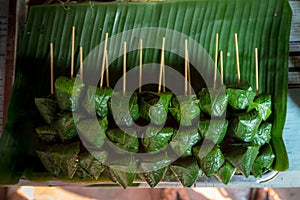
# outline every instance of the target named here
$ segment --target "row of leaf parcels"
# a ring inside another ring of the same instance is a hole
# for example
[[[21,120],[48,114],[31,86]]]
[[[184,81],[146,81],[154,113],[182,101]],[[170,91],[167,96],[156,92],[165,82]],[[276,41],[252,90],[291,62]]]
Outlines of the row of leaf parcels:
[[[100,89],[93,86],[85,86],[83,82],[73,78],[59,77],[55,83],[55,95],[48,98],[35,98],[36,106],[48,125],[41,126],[36,129],[39,137],[48,146],[37,151],[40,158],[46,169],[54,176],[64,176],[74,179],[78,178],[87,181],[92,179],[97,180],[103,171],[113,180],[126,187],[132,184],[136,175],[135,170],[139,167],[146,167],[145,163],[138,163],[134,159],[124,160],[124,166],[131,166],[132,173],[126,172],[109,167],[104,167],[107,156],[113,152],[122,155],[122,151],[139,153],[164,151],[170,143],[171,148],[180,158],[173,162],[167,153],[163,158],[157,158],[149,161],[157,166],[157,170],[145,173],[137,174],[153,187],[165,176],[167,169],[171,169],[184,186],[191,186],[202,173],[208,177],[214,175],[227,184],[237,170],[247,177],[251,174],[259,178],[271,165],[274,158],[271,146],[269,144],[272,124],[266,122],[271,113],[271,99],[269,94],[256,97],[249,84],[244,83],[229,85],[225,88],[215,89],[211,94],[206,87],[198,94],[198,98],[194,95],[176,97],[171,93],[166,92],[158,93],[146,91],[138,94],[134,93],[131,97],[114,91],[108,87]],[[78,134],[76,126],[81,135],[87,136],[87,142],[100,149],[97,153],[97,158],[85,149],[78,141]],[[141,133],[129,127],[140,118],[149,121],[153,124]],[[115,94],[118,99],[118,115],[112,118],[110,112],[110,98]],[[105,137],[116,146],[109,151],[101,150],[101,146],[106,145]],[[166,126],[162,129],[155,127],[169,121],[172,115],[173,121],[172,126]],[[81,106],[85,112],[78,116],[74,117],[74,112]],[[209,120],[213,117],[226,115],[226,120]],[[95,111],[99,120],[91,119]],[[185,126],[185,130],[176,130],[177,126]],[[129,109],[123,105],[129,101]],[[118,128],[116,124],[124,128]],[[140,141],[137,135],[141,135]],[[99,125],[101,129],[97,129]]]

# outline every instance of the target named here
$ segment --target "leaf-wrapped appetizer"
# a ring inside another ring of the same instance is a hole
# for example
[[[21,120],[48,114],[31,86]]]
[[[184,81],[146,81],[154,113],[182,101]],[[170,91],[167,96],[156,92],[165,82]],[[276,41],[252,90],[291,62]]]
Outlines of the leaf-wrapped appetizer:
[[[225,162],[218,171],[215,175],[215,176],[217,179],[225,184],[228,184],[231,179],[235,173],[236,172],[236,168],[227,161],[225,161]]]
[[[53,121],[55,117],[57,106],[56,101],[52,99],[48,98],[35,98],[35,104],[40,114],[43,118],[47,124],[51,124]]]
[[[225,121],[211,121],[205,120],[207,121],[200,121],[198,125],[198,127],[200,134],[202,138],[207,139],[211,141],[215,144],[217,144],[221,143],[224,138],[226,134],[228,125],[228,121],[224,120]]]
[[[229,126],[229,130],[228,132],[230,135],[239,139],[246,142],[252,142],[254,138],[254,136],[257,132],[259,126],[262,120],[259,114],[256,110],[252,110],[252,111],[248,113],[244,113],[240,114],[232,120],[232,121]]]
[[[39,139],[40,139],[47,143],[52,143],[56,142],[56,141],[58,137],[58,136],[54,128],[52,127],[54,126],[48,125],[43,125],[45,126],[41,126],[35,129],[36,132]]]
[[[198,101],[196,95],[190,95],[188,96],[176,96],[178,97],[173,96],[169,110],[172,115],[181,126],[188,126],[192,125],[192,121],[200,115],[199,100]]]
[[[81,152],[79,155],[79,165],[75,175],[77,177],[84,180],[91,179],[97,180],[105,168],[104,163],[106,161],[108,154],[107,152],[103,151],[93,151],[92,153],[86,152]]]
[[[79,141],[74,143],[61,145],[57,145],[47,146],[45,149],[36,151],[42,163],[46,169],[51,175],[56,176],[60,176],[62,175],[72,179],[78,167],[78,154],[80,150],[80,145]]]
[[[107,118],[105,117],[100,119],[93,118],[95,119],[89,119],[80,121],[77,125],[81,138],[81,140],[86,147],[90,146],[91,147],[97,148],[101,148],[104,143],[106,137],[105,133],[107,129],[108,123]]]
[[[227,85],[226,94],[227,92],[228,98],[228,104],[235,110],[243,110],[248,108],[252,103],[254,99],[256,94],[253,90],[251,86],[246,82],[243,83]]]
[[[208,89],[209,88],[203,88],[200,93],[199,91],[198,97],[199,96],[200,107],[202,111],[211,116],[221,116],[225,113],[228,103],[228,96],[225,91],[225,88],[222,87],[215,90],[211,89],[211,94]]]
[[[107,131],[107,136],[110,140],[115,145],[121,149],[128,152],[132,152],[135,153],[139,151],[139,144],[137,135],[136,130],[135,130],[131,128],[127,128],[124,132],[123,130],[118,128],[114,128]]]
[[[83,104],[85,108],[88,113],[95,113],[100,117],[106,117],[108,114],[108,102],[113,94],[113,89],[109,88],[104,88],[100,90],[100,89],[94,86],[89,86],[87,90],[85,98]]]
[[[157,125],[161,125],[164,124],[167,118],[168,112],[169,103],[170,103],[172,97],[172,93],[167,92],[165,93],[160,93],[160,94],[153,92],[143,92],[141,95],[140,102],[141,100],[140,107],[140,115],[145,119]]]
[[[113,179],[113,181],[117,181],[123,188],[126,188],[132,184],[136,176],[137,165],[136,160],[132,157],[127,157],[123,159],[118,159],[114,161],[110,161],[113,163],[110,163],[109,167],[109,171],[110,175]]]
[[[192,156],[188,157],[182,158],[180,158],[174,162],[170,165],[170,168],[179,180],[184,187],[191,187],[197,179],[201,176],[202,176],[202,170],[200,170],[199,166],[196,159]]]
[[[274,160],[275,156],[273,152],[272,148],[270,144],[265,144],[259,149],[259,153],[254,162],[252,168],[252,174],[256,177],[261,177],[267,170],[271,169],[272,164]]]
[[[115,92],[112,97],[114,100],[109,102],[109,106],[111,111],[112,111],[115,122],[118,126],[129,126],[133,125],[135,120],[139,119],[139,108],[137,94],[133,92],[132,96],[127,95],[123,95],[119,92]],[[114,108],[111,107],[114,106]]]
[[[255,98],[253,103],[252,103],[248,109],[248,111],[252,110],[254,109],[258,111],[260,116],[264,121],[267,120],[270,115],[271,115],[272,111],[271,95],[265,94],[264,94]]]
[[[196,146],[193,149],[193,153],[202,169],[204,173],[208,178],[218,172],[219,168],[222,166],[225,161],[224,155],[223,154],[219,147],[216,145],[210,144],[206,143],[208,144],[204,144]]]
[[[226,160],[227,160],[235,167],[247,178],[249,177],[253,164],[259,152],[259,146],[255,145],[239,145],[233,146],[235,145],[230,145],[226,150],[226,152],[224,153]]]
[[[58,116],[58,120],[54,121],[52,125],[58,135],[63,142],[67,140],[69,140],[77,136],[78,135],[74,119],[72,113],[68,112],[64,112],[66,113],[60,113]]]
[[[264,145],[265,143],[269,143],[269,142],[271,138],[272,125],[271,123],[263,122],[259,127],[257,132],[254,136],[252,143],[260,146]]]
[[[171,140],[170,144],[173,150],[177,155],[182,157],[191,156],[192,154],[192,149],[195,144],[199,142],[201,138],[197,128],[192,129],[184,130],[180,131],[176,131],[172,137],[172,142]]]
[[[169,127],[165,127],[161,129],[159,128],[154,127],[151,127],[147,128],[143,136],[142,140],[142,144],[146,152],[156,152],[166,148],[175,130],[174,129],[174,128]]]
[[[164,154],[160,155],[154,155],[146,160],[142,160],[144,161],[140,163],[140,169],[144,172],[139,175],[149,184],[149,186],[153,188],[154,187],[162,180],[166,173],[168,167],[171,162],[170,158],[168,156],[166,151]]]
[[[84,85],[80,79],[78,78],[70,78],[61,76],[56,79],[55,84],[55,94],[57,103],[61,109],[61,110],[65,110],[74,111],[78,108],[79,104],[79,99]]]

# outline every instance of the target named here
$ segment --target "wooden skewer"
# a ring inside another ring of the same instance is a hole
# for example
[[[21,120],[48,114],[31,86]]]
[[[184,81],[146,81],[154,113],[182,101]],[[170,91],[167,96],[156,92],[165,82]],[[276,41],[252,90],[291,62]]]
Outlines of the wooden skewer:
[[[106,53],[107,43],[108,37],[108,33],[106,33],[105,38],[104,48],[103,50],[102,65],[100,80],[100,89],[102,89],[103,85],[103,79],[104,71],[105,69],[104,70],[105,62],[106,57],[105,59],[106,54],[104,53]]]
[[[188,64],[187,57],[187,38],[185,41],[185,84],[184,95],[187,96],[188,88],[188,68],[187,64],[188,66],[187,62]]]
[[[187,49],[187,72],[188,78],[187,76],[188,80],[188,84],[189,82],[188,87],[189,95],[191,95],[191,83],[190,68],[189,60],[188,47]]]
[[[50,43],[50,80],[51,94],[54,94],[54,71],[53,56],[53,43]]]
[[[221,75],[220,79],[221,81],[221,85],[225,84],[224,83],[223,67],[223,51],[220,51],[220,72],[221,70],[220,75]]]
[[[72,40],[71,44],[72,42],[71,47],[71,78],[73,78],[74,70],[74,56],[75,40],[75,26],[72,26]]]
[[[123,81],[123,95],[126,95],[126,40],[124,43],[124,47],[123,62],[123,78],[124,76]]]
[[[238,83],[240,83],[240,70],[239,59],[239,55],[238,42],[237,35],[235,32],[234,39],[235,43],[236,55],[236,66],[238,78]]]
[[[258,96],[259,92],[259,84],[258,69],[258,50],[259,49],[255,48],[255,65],[256,79],[256,96]]]
[[[140,39],[140,58],[139,56],[140,60],[138,61],[140,61],[139,70],[139,93],[143,92],[142,91],[142,39]]]
[[[162,76],[163,80],[163,92],[166,92],[166,87],[165,89],[166,82],[165,78],[166,80],[165,75],[165,71],[164,58],[163,59],[163,78]],[[163,55],[164,57],[164,54]]]
[[[83,80],[83,48],[84,47],[80,46],[80,78],[82,82]]]
[[[109,81],[109,71],[108,58],[107,51],[105,48],[105,62],[106,68],[105,66],[106,72],[106,82],[108,88],[110,86]]]
[[[165,41],[165,37],[163,37],[162,42],[162,46],[161,59],[160,68],[159,81],[158,90],[158,94],[160,94],[161,90],[161,86],[163,73],[164,57],[164,49]]]
[[[216,33],[216,40],[215,49],[215,53],[214,68],[214,91],[216,88],[216,82],[217,68],[218,54],[218,43],[219,39],[218,37],[218,33]]]

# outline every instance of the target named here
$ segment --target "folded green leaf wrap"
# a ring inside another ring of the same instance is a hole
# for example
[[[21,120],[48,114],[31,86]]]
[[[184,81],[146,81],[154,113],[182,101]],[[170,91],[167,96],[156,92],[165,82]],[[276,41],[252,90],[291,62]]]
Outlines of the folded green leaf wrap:
[[[269,145],[271,144],[266,144],[259,149],[259,153],[254,162],[252,167],[252,171],[251,171],[254,176],[259,178],[260,177],[268,170],[271,169],[272,164],[275,157],[271,146]]]
[[[223,164],[215,175],[216,178],[225,184],[228,184],[231,179],[235,173],[236,172],[236,168],[227,161],[226,160],[224,164]]]
[[[80,145],[79,141],[74,143],[61,145],[57,145],[47,146],[45,149],[36,151],[41,161],[46,169],[50,174],[54,176],[58,176],[62,175],[67,177],[69,178],[73,178],[78,166],[78,154],[80,150]]]
[[[157,125],[161,125],[165,123],[167,118],[169,104],[171,100],[173,94],[168,92],[157,94],[159,93],[151,92],[142,92],[144,93],[140,94],[141,98],[140,109],[140,115],[145,119]]]
[[[68,78],[63,76],[56,78],[55,85],[55,94],[57,102],[57,103],[61,109],[61,110],[65,110],[74,111],[78,108],[79,104],[79,99],[81,94],[82,88],[83,90],[84,85],[80,79],[78,78]]]
[[[127,128],[124,132],[124,130],[118,128],[114,128],[107,131],[107,133],[106,133],[108,137],[112,143],[120,148],[125,151],[135,153],[139,151],[139,144],[137,135],[136,130],[135,130],[131,128]]]
[[[227,108],[228,102],[228,96],[225,91],[225,89],[224,87],[220,87],[215,90],[214,89],[210,89],[211,93],[210,94],[208,88],[203,88],[200,93],[199,91],[198,97],[199,96],[200,107],[202,111],[211,116],[222,116],[225,112]]]
[[[49,125],[43,125],[45,126],[41,126],[35,129],[35,130],[37,134],[38,138],[48,143],[54,143],[57,139],[58,136],[53,126]]]
[[[223,154],[219,147],[217,145],[209,144],[202,144],[201,146],[199,145],[194,147],[193,149],[193,153],[202,169],[204,173],[208,178],[218,172],[219,168],[222,166],[225,161],[224,155]]]
[[[151,187],[155,187],[164,177],[166,173],[168,167],[171,162],[170,158],[168,156],[166,151],[163,155],[158,155],[151,158],[149,160],[145,160],[141,163],[140,164],[140,169],[145,172],[140,174],[140,175],[150,186]]]
[[[132,184],[136,176],[136,172],[137,166],[136,160],[132,157],[127,157],[125,158],[116,160],[115,163],[111,163],[109,166],[109,171],[114,180],[118,182],[123,188],[126,188]]]
[[[201,137],[199,133],[197,128],[195,128],[193,129],[184,130],[180,131],[176,131],[172,137],[172,142],[171,140],[170,144],[173,150],[177,155],[182,157],[191,156],[192,154],[192,149],[194,145],[200,141]]]
[[[249,177],[252,167],[253,164],[259,152],[259,146],[253,145],[247,145],[243,146],[240,145],[236,146],[230,146],[226,151],[224,154],[226,159],[227,160],[241,172],[245,177]]]
[[[55,114],[57,105],[55,100],[48,98],[35,98],[35,104],[40,114],[43,118],[47,124],[51,124],[53,121],[55,117]]]
[[[60,138],[63,142],[67,140],[69,140],[77,136],[78,135],[75,123],[73,116],[73,114],[69,112],[65,112],[58,115],[59,116],[58,120],[57,120],[53,123],[53,127],[58,134]]]
[[[243,110],[248,108],[252,103],[254,99],[256,94],[253,90],[249,83],[245,82],[244,83],[227,85],[226,94],[227,92],[228,98],[228,103],[233,109],[238,110]]]
[[[165,149],[168,144],[175,130],[174,129],[174,128],[169,127],[165,127],[161,129],[159,128],[153,127],[148,127],[143,135],[142,142],[142,144],[146,152],[155,152]]]
[[[81,141],[83,142],[85,146],[88,146],[97,148],[101,148],[104,143],[106,136],[106,132],[108,124],[107,118],[105,116],[104,118],[98,119],[89,119],[80,121],[77,125],[77,127],[79,131],[81,137]]]
[[[212,121],[200,121],[198,125],[198,127],[201,137],[205,139],[211,140],[214,144],[218,144],[221,143],[224,138],[226,134],[228,125],[228,121],[227,120],[221,121],[214,121],[210,120]]]
[[[170,168],[179,180],[184,187],[191,187],[195,182],[202,174],[202,170],[200,170],[199,166],[196,159],[192,156],[189,157],[181,158],[180,158],[174,162],[170,165]]]
[[[88,113],[95,113],[100,117],[106,117],[108,114],[108,102],[113,94],[113,89],[109,88],[104,88],[100,90],[100,89],[94,86],[89,86],[87,90],[85,98],[83,104],[85,108]]]
[[[230,135],[246,142],[252,142],[254,138],[254,136],[257,132],[259,126],[262,120],[259,114],[256,110],[252,110],[251,112],[247,113],[240,114],[232,120],[230,124],[229,123],[229,128],[228,132]]]
[[[106,167],[102,164],[104,164],[107,158],[108,154],[107,152],[103,151],[93,151],[92,153],[88,152],[81,152],[79,155],[79,165],[75,175],[76,176],[84,180],[84,179],[93,178],[91,179],[97,180]]]
[[[258,111],[260,116],[264,121],[268,119],[272,112],[272,106],[271,95],[267,94],[263,94],[255,98],[253,103],[252,103],[248,109],[248,111],[254,109]]]
[[[192,121],[200,115],[199,101],[196,96],[197,95],[189,95],[187,96],[173,96],[171,101],[171,105],[169,109],[169,110],[172,115],[181,126],[188,126],[192,125]]]
[[[113,117],[117,125],[122,126],[129,126],[133,125],[135,120],[139,119],[139,108],[137,94],[133,92],[132,96],[124,95],[118,92],[114,92],[113,96],[112,98],[116,99],[113,101],[114,103],[113,107],[114,106],[113,110],[117,111],[117,113],[113,113]],[[110,110],[112,110],[112,102],[110,102],[109,103]],[[129,102],[129,105],[126,104]]]
[[[264,145],[265,143],[269,143],[271,138],[272,125],[271,123],[263,122],[259,127],[257,132],[254,136],[252,143],[260,146]]]

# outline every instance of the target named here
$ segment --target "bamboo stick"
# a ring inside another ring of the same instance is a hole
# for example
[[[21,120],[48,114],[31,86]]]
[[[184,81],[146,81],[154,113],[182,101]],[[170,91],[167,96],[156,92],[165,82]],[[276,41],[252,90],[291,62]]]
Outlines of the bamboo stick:
[[[235,43],[236,55],[236,66],[238,79],[237,82],[240,83],[240,70],[239,59],[239,55],[238,42],[237,35],[235,32],[234,39]]]
[[[53,44],[51,41],[50,46],[50,80],[51,94],[54,94],[54,71],[53,56]]]
[[[80,46],[80,78],[82,82],[83,80],[83,48],[84,47]]]
[[[215,41],[216,39],[215,48],[215,53],[214,68],[214,91],[216,88],[216,82],[217,68],[218,54],[218,44],[219,40],[218,33],[216,33],[216,37]]]
[[[72,26],[72,34],[71,49],[71,71],[70,75],[72,79],[73,78],[74,70],[74,56],[75,40],[75,26]]]
[[[106,33],[105,38],[103,53],[102,61],[102,65],[100,79],[100,89],[102,89],[103,85],[103,78],[105,67],[104,68],[105,64],[105,58],[106,60],[105,56],[106,56],[105,54],[107,46],[108,37],[108,33]]]
[[[162,79],[163,73],[164,57],[164,49],[165,41],[165,37],[163,37],[162,41],[162,45],[161,60],[160,66],[159,81],[158,90],[158,94],[160,94],[161,90]]]
[[[256,79],[256,96],[258,96],[259,92],[259,84],[258,69],[258,50],[259,49],[255,48],[255,65]]]
[[[142,91],[142,39],[140,39],[140,55],[139,59],[140,57],[139,62],[140,60],[139,65],[140,63],[139,68],[139,93],[143,92]]]
[[[126,40],[124,43],[124,47],[123,51],[124,49],[123,58],[123,94],[125,97],[126,93]]]

